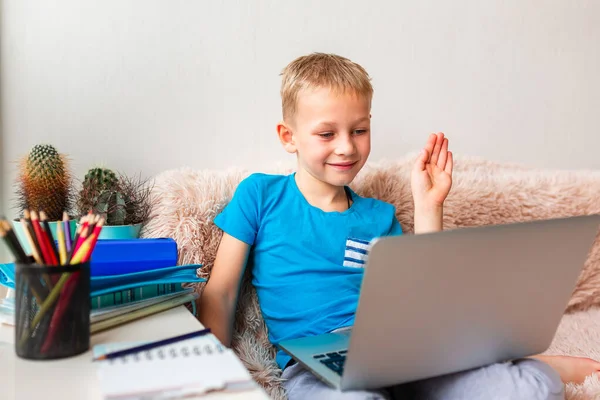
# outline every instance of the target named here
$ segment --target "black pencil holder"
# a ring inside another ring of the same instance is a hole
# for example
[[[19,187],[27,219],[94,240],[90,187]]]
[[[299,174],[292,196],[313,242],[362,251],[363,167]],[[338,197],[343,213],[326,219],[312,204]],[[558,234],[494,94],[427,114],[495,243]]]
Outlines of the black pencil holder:
[[[88,350],[90,346],[90,264],[88,262],[69,266],[41,266],[34,264],[16,264],[16,313],[15,346],[16,354],[21,358],[42,360],[63,358],[77,355]]]

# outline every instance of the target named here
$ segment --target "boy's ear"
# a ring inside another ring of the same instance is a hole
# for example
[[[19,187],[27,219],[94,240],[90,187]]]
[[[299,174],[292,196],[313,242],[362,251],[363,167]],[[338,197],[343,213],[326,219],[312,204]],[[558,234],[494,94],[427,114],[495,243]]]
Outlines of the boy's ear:
[[[277,126],[277,131],[279,139],[283,146],[285,150],[289,153],[296,153],[297,149],[294,139],[293,132],[289,128],[283,120]]]

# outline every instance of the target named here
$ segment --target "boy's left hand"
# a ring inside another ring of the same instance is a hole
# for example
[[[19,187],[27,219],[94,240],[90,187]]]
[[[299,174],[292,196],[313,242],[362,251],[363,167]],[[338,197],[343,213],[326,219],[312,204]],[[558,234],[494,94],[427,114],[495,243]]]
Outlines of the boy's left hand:
[[[411,183],[414,202],[416,207],[442,207],[452,185],[453,158],[452,153],[448,151],[448,140],[441,132],[437,134],[431,134],[425,147],[415,163],[411,176]]]

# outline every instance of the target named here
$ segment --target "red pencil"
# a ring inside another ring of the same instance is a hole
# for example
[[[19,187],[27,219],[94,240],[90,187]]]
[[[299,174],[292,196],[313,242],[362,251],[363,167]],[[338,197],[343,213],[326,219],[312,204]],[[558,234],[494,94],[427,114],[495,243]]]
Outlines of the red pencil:
[[[91,232],[93,232],[95,228],[96,225],[100,219],[101,218],[100,215],[96,215],[92,217],[91,220],[88,225],[89,229],[88,231]]]
[[[40,213],[40,222],[45,238],[46,242],[46,246],[50,257],[50,261],[51,265],[59,265],[57,249],[55,247],[54,240],[47,218],[46,214],[42,211]]]
[[[36,211],[31,211],[31,220],[37,241],[40,247],[41,253],[41,257],[44,263],[49,265],[51,261],[48,250],[46,246],[46,241],[43,234],[38,218]]]
[[[93,214],[91,210],[90,210],[87,215],[87,217],[83,224],[82,231],[87,227],[89,227],[95,219],[95,215]],[[81,245],[81,243],[84,241],[80,239],[78,244]]]
[[[90,231],[86,230],[93,221],[95,217],[94,216],[91,211],[90,211],[86,217],[85,215],[85,220],[82,219],[83,223],[81,233],[82,233],[82,235],[85,230],[86,234]],[[79,249],[77,248],[82,244],[85,239],[85,237],[80,236],[75,244],[75,249]]]
[[[72,259],[79,249],[85,240],[89,235],[88,236],[89,227],[87,226],[88,222],[86,220],[83,227],[77,243],[74,248],[73,253],[73,257],[70,258]]]
[[[71,250],[69,253],[67,258],[68,260],[67,264],[69,264],[75,252],[75,248],[82,230],[83,223],[87,220],[88,216],[87,215],[80,218],[79,224],[76,230],[74,239],[72,241],[71,246]]]
[[[50,348],[52,346],[54,337],[62,324],[61,321],[68,307],[79,280],[80,272],[78,271],[72,274],[65,283],[50,322],[47,335],[46,336],[41,349],[42,354],[46,353]]]
[[[100,219],[95,226],[93,233],[92,231],[91,239],[91,243],[90,248],[83,260],[83,262],[88,262],[91,257],[93,251],[103,226],[104,220],[105,219],[101,218]]]

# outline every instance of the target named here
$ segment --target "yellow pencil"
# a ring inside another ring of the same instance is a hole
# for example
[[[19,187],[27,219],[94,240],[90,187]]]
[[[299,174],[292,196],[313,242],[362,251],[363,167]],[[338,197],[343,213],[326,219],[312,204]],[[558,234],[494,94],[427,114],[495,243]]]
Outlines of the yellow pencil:
[[[57,284],[53,287],[48,296],[41,304],[41,306],[30,325],[30,329],[24,329],[21,337],[19,343],[19,347],[22,347],[28,339],[32,329],[35,329],[43,316],[47,313],[54,303],[58,298],[64,284],[71,274],[72,273],[63,273]]]
[[[62,223],[59,221],[56,226],[56,230],[58,238],[58,251],[61,265],[65,265],[66,263],[67,256],[66,251],[66,247],[65,238],[62,226]]]
[[[85,240],[80,246],[76,253],[73,257],[70,262],[71,265],[73,265],[81,263],[88,253],[91,247],[93,239],[94,239],[94,235],[92,235],[85,239]]]

